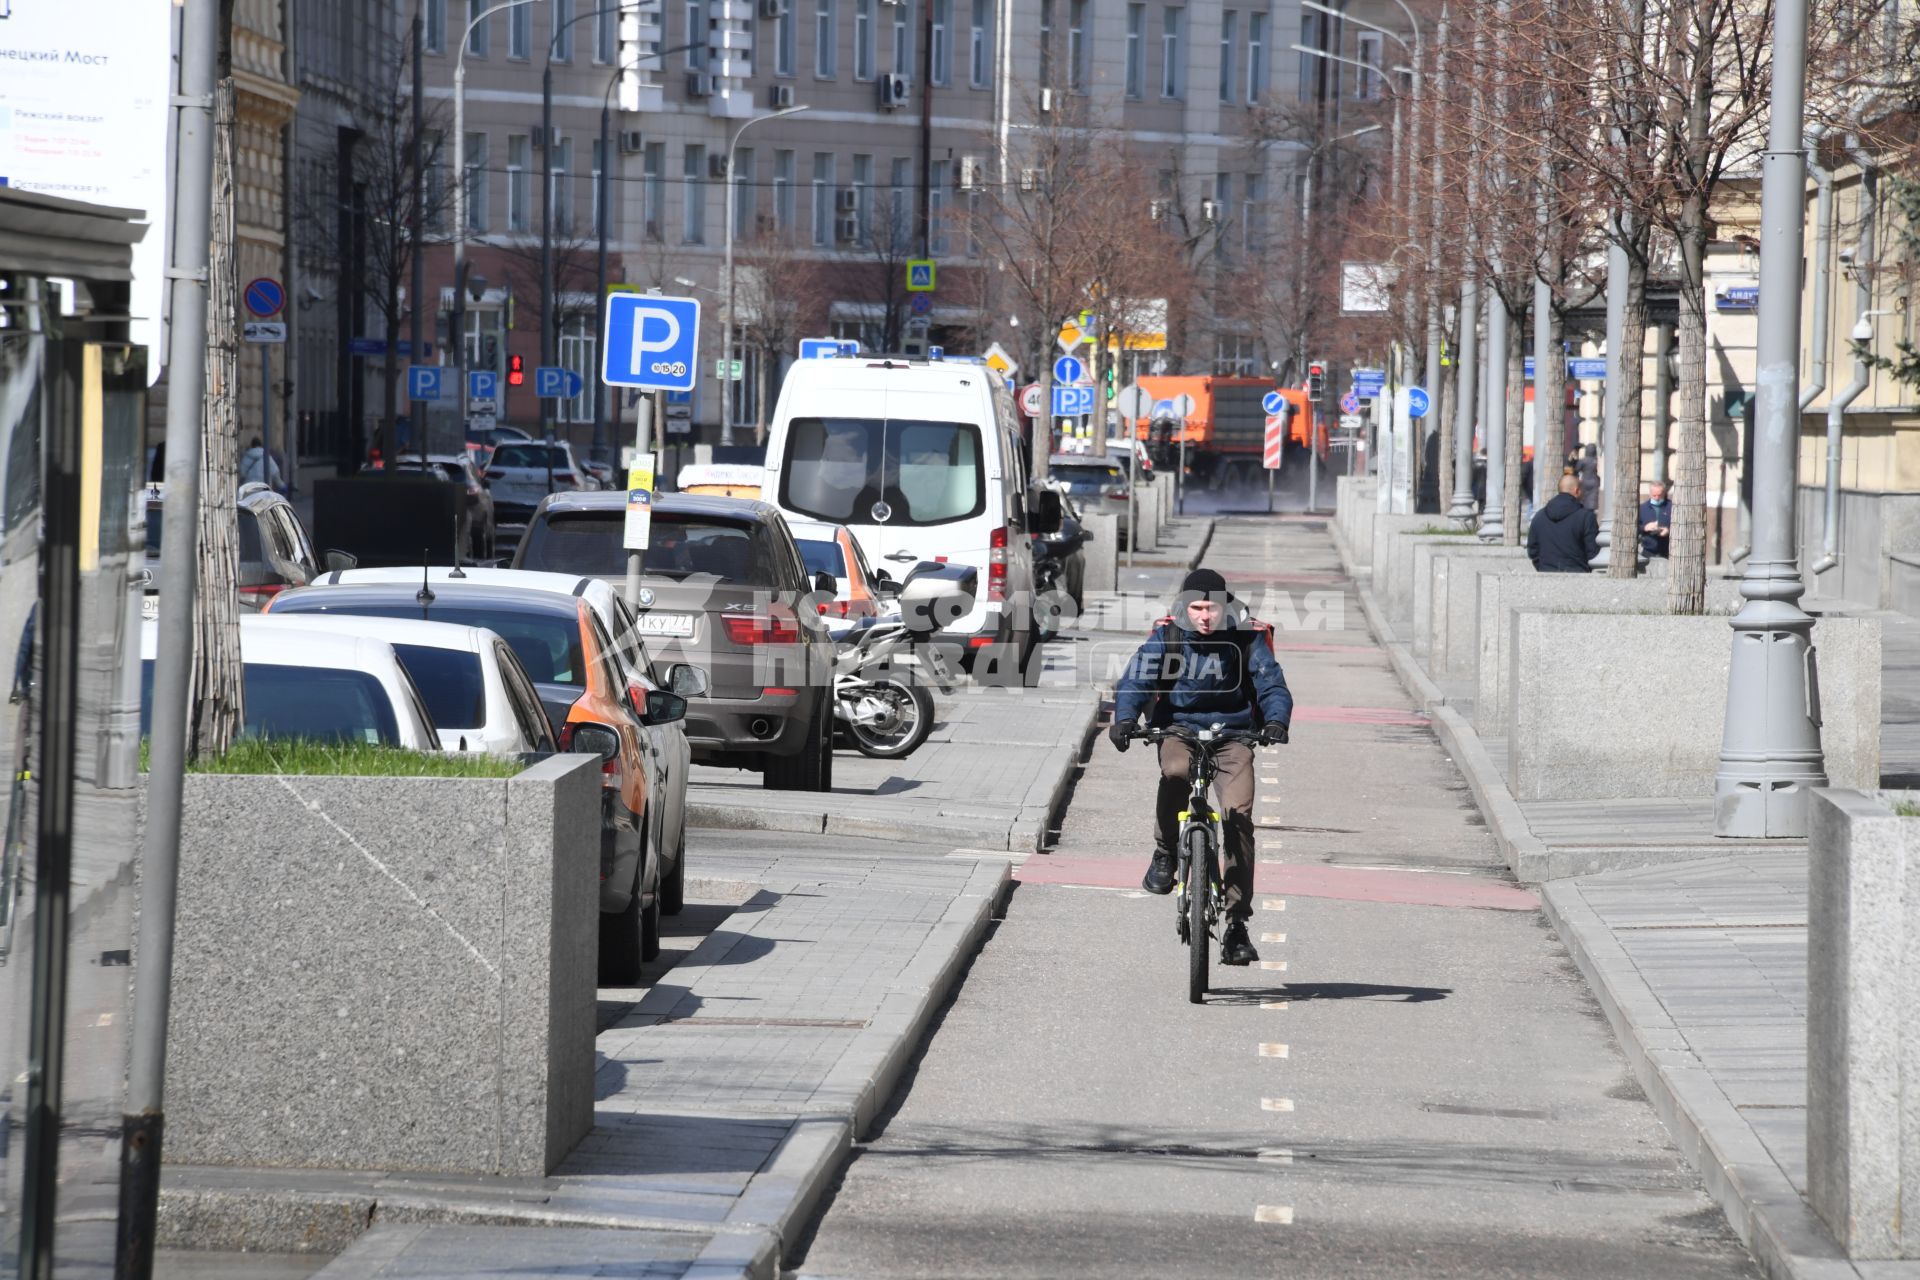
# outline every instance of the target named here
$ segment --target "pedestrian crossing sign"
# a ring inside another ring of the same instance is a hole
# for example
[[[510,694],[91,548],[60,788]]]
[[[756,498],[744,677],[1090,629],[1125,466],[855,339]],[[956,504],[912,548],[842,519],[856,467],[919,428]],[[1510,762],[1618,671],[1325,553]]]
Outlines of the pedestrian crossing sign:
[[[909,292],[933,292],[936,286],[936,266],[933,259],[917,259],[907,261],[907,282],[906,287]]]

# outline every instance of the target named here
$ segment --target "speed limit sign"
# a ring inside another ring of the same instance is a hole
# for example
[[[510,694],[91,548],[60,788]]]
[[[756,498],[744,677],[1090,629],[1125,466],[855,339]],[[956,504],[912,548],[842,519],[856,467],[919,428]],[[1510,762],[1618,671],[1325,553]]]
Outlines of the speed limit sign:
[[[1042,387],[1037,383],[1026,385],[1021,391],[1020,402],[1023,412],[1029,417],[1039,417],[1042,411]]]

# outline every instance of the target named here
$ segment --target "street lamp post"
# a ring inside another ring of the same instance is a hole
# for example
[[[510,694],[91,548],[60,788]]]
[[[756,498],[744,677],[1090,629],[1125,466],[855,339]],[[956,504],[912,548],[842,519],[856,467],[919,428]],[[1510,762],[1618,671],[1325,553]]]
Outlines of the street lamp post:
[[[1812,620],[1797,604],[1805,589],[1797,564],[1795,515],[1799,430],[1800,325],[1805,169],[1802,147],[1807,37],[1807,0],[1781,0],[1776,9],[1768,144],[1762,158],[1760,285],[1753,467],[1752,546],[1740,585],[1745,602],[1734,618],[1725,725],[1715,788],[1715,834],[1724,837],[1793,837],[1807,834],[1808,792],[1826,783],[1818,720],[1810,701],[1813,682]]]
[[[735,287],[733,266],[735,210],[734,157],[740,136],[754,125],[806,111],[809,106],[802,104],[748,119],[737,128],[728,144],[725,183],[726,198],[723,205],[724,233],[724,286],[721,385],[720,393],[722,423],[721,446],[733,446],[733,399],[731,386]]]
[[[497,12],[533,2],[533,0],[504,0],[472,18],[461,35],[453,79],[455,204],[454,235],[454,268],[457,290],[463,287],[467,222],[466,196],[467,192],[464,141],[464,59],[473,30]],[[459,406],[462,431],[466,430],[468,411],[468,391],[465,373],[467,361],[464,328],[464,307],[455,312],[457,332],[450,335],[455,352],[456,378],[459,384]]]

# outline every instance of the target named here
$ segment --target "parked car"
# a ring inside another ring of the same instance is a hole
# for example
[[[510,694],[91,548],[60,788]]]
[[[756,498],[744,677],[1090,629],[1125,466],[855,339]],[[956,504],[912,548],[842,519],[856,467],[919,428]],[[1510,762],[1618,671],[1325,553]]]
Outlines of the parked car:
[[[786,516],[842,524],[852,531],[871,563],[904,572],[923,560],[975,566],[984,589],[967,613],[943,630],[942,639],[961,639],[970,650],[1004,645],[1023,669],[1035,637],[1027,607],[1033,586],[1026,499],[1029,481],[1026,454],[1012,397],[1003,379],[982,366],[878,357],[797,362],[785,378],[768,435],[765,494]]]
[[[491,559],[496,556],[496,507],[487,481],[470,456],[463,454],[430,454],[423,460],[419,454],[405,454],[396,458],[389,469],[395,472],[432,474],[463,487],[465,494],[456,541],[468,558],[475,560]]]
[[[677,492],[689,494],[760,499],[764,472],[763,467],[741,464],[690,464],[680,468],[675,481]]]
[[[383,745],[427,751],[440,749],[436,728],[423,697],[388,641],[364,636],[327,634],[284,624],[276,618],[248,616],[239,622],[245,705],[244,735],[266,739],[297,739]],[[158,623],[150,620],[142,628],[141,734],[149,734],[154,662],[157,653]]]
[[[238,597],[241,610],[258,613],[278,591],[308,583],[319,571],[312,542],[292,503],[261,482],[240,485],[236,498],[239,569]],[[160,562],[163,536],[164,485],[154,483],[145,490],[145,529],[146,569],[142,616],[157,618]]]
[[[438,730],[442,750],[507,755],[555,751],[555,735],[538,692],[507,641],[486,628],[410,619],[284,612],[269,614],[286,625],[325,634],[363,636],[388,642],[418,689]]]
[[[509,441],[498,445],[488,462],[485,474],[491,485],[498,522],[501,526],[523,526],[543,498],[552,492],[594,490],[599,486],[577,462],[568,442]]]
[[[1112,514],[1116,520],[1117,537],[1124,543],[1130,538],[1130,489],[1125,456],[1101,459],[1083,455],[1054,455],[1048,462],[1048,479],[1070,496],[1082,512]]]
[[[833,600],[821,603],[819,611],[830,619],[859,619],[877,616],[884,606],[882,582],[868,564],[858,542],[846,527],[814,521],[790,520],[788,524],[800,550],[806,570],[811,575],[827,574],[833,577],[838,585]]]
[[[658,917],[662,909],[678,910],[684,897],[684,800],[678,807],[678,826],[669,826],[667,763],[651,727],[672,725],[685,715],[684,699],[642,687],[638,700],[612,640],[593,608],[580,598],[544,590],[442,580],[423,586],[415,582],[324,585],[284,594],[275,602],[274,615],[320,613],[420,619],[486,628],[506,640],[535,686],[563,750],[570,750],[581,727],[592,726],[593,751],[612,745],[606,760],[602,818],[600,971],[603,984],[629,985],[638,979],[641,962],[658,954]]]
[[[691,704],[685,728],[696,762],[758,770],[771,790],[831,790],[833,717],[830,693],[833,646],[805,597],[837,586],[811,578],[785,522],[774,508],[758,501],[658,493],[652,507],[650,544],[644,556],[639,631],[654,653],[707,668],[710,690]],[[626,502],[624,493],[555,494],[541,505],[514,555],[513,568],[596,575],[623,584],[628,560],[623,541]]]

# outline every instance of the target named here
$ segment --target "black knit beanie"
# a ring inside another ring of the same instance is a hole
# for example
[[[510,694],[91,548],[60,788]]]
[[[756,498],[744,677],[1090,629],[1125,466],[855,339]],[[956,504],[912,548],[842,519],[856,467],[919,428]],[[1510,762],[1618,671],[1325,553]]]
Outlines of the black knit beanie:
[[[1195,568],[1187,573],[1179,588],[1179,595],[1190,595],[1223,596],[1227,594],[1227,586],[1221,574],[1211,568]]]

